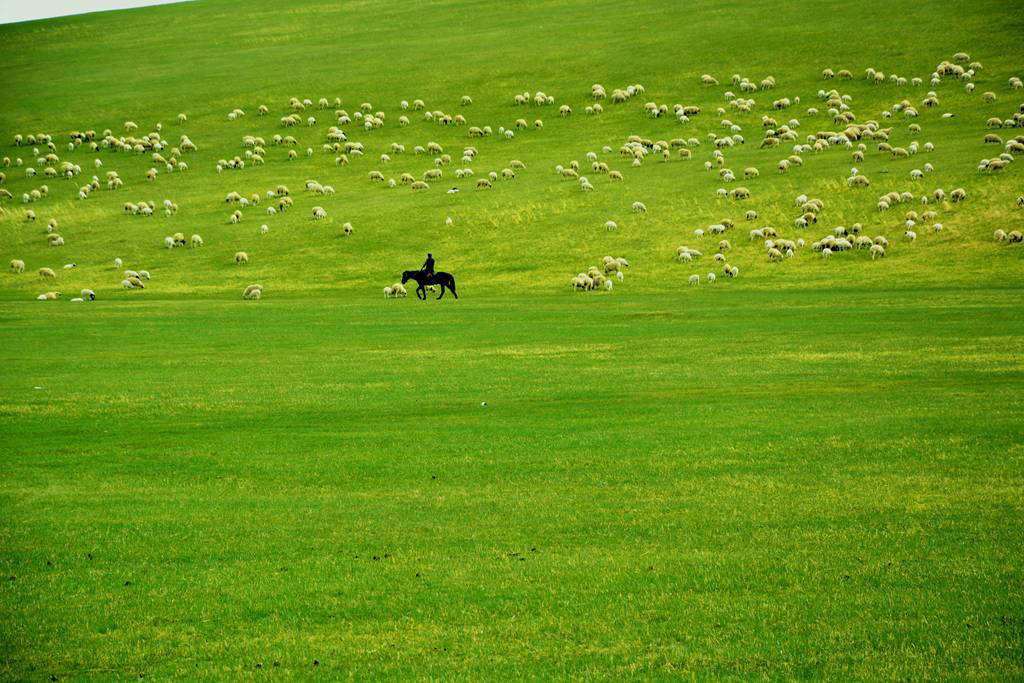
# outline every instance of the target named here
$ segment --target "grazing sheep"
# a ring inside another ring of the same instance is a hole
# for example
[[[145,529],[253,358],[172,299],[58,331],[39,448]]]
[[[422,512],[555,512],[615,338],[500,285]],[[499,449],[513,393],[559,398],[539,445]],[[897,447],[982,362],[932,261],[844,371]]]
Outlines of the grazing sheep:
[[[966,198],[966,191],[962,188],[957,188],[952,191],[950,195],[951,201],[954,203],[963,202]]]
[[[646,205],[642,202],[636,201],[632,203],[632,211],[635,213],[646,213],[647,209]]]
[[[997,242],[1001,242],[1007,240],[1007,233],[1001,229],[997,229],[994,233],[994,240]],[[12,261],[12,269],[14,263]]]
[[[910,230],[906,230],[904,234],[905,237],[908,241],[913,242],[915,241],[917,237],[916,232]]]
[[[352,235],[354,231],[352,224],[349,222],[345,222],[342,227],[343,231],[343,235],[348,236]]]
[[[24,273],[25,269],[25,262],[20,259],[12,259],[10,263],[10,269],[12,273],[19,274]]]
[[[50,268],[44,267],[39,269],[38,273],[40,277],[44,277],[55,278],[56,276],[55,272]]]
[[[1009,233],[1007,237],[1007,241],[1012,244],[1015,243],[1020,243],[1024,242],[1024,235],[1021,231],[1015,230]]]
[[[56,300],[61,296],[61,292],[54,292],[52,291],[41,294],[37,296],[37,300]]]
[[[612,231],[617,230],[617,224],[613,220],[608,220],[605,224],[606,231]]]
[[[700,279],[698,274],[693,274],[688,277],[688,282],[690,286],[695,286],[699,284]]]
[[[327,218],[327,212],[321,207],[317,206],[312,209],[313,220],[321,220]]]
[[[236,264],[247,264],[249,260],[248,254],[244,251],[240,251],[235,253],[234,258]]]
[[[872,244],[869,249],[871,255],[872,261],[880,257],[884,257],[886,252],[884,246],[880,244]]]

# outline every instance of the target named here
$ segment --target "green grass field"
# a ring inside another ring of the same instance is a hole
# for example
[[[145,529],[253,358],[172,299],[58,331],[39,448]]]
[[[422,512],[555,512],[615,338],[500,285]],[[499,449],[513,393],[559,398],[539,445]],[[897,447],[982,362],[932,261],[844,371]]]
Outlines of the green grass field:
[[[601,678],[1024,679],[1024,426],[1024,245],[995,242],[993,230],[1024,230],[1020,162],[989,175],[975,166],[1022,129],[986,129],[988,117],[1011,118],[1024,100],[1007,79],[1024,75],[1023,17],[1004,3],[868,2],[848,7],[744,2],[343,3],[218,0],[0,26],[0,157],[10,157],[0,220],[0,263],[24,259],[27,272],[0,276],[0,678],[16,680],[138,678]],[[894,161],[869,139],[863,163],[836,145],[781,175],[774,169],[793,144],[761,151],[762,114],[800,121],[798,136],[836,130],[818,89],[848,93],[856,120],[892,128],[892,145],[932,142],[936,150]],[[383,128],[344,127],[367,152],[344,167],[322,148],[335,108],[307,110],[317,125],[282,129],[290,97],[335,99],[352,115],[365,100],[387,114]],[[71,130],[123,131],[127,119],[175,144],[183,133],[197,144],[185,172],[168,173],[147,154],[66,148]],[[430,252],[457,278],[460,300],[383,299],[381,291]],[[416,98],[480,127],[543,119],[545,127],[477,140],[398,106]],[[854,221],[891,242],[883,260],[856,249],[824,259],[809,244]],[[423,175],[435,162],[412,147],[436,140],[456,161],[425,193],[369,182],[368,173]],[[616,151],[630,136],[700,139],[690,161],[651,155],[637,168]],[[568,280],[610,254],[631,262],[612,292],[572,292]],[[36,153],[13,138],[51,133],[59,157],[82,166],[76,179],[43,178]],[[226,193],[261,194],[285,183],[296,206],[271,217],[264,201],[231,225]],[[972,94],[951,77],[929,86],[935,65],[962,50],[984,65]],[[704,170],[724,117],[741,126],[746,143],[723,151],[736,183]],[[730,74],[777,80],[747,115],[729,109]],[[779,264],[746,232],[767,225],[807,245]],[[726,217],[735,221],[726,258],[741,274],[728,280],[711,257],[719,239],[692,233]],[[266,165],[216,173],[216,160],[244,154],[243,135],[267,138]],[[587,117],[591,83],[614,89],[641,82],[647,92]],[[644,102],[701,106],[689,123],[645,115]],[[915,119],[880,114],[905,98],[918,105],[931,88],[941,101]],[[936,210],[941,233],[922,223],[912,244],[902,238],[908,211]],[[817,225],[795,229],[799,193],[824,200]],[[126,185],[78,199],[78,187],[115,169]],[[868,85],[865,68],[924,79],[924,86]],[[515,159],[527,168],[484,192],[474,182]],[[596,188],[590,193],[554,172],[575,159]],[[203,249],[164,249],[166,234],[203,235]],[[478,147],[473,179],[455,179],[463,146]],[[920,205],[918,196],[961,187],[968,200]],[[621,184],[589,171],[588,151],[625,175]],[[913,192],[915,200],[879,213],[877,199],[888,191]],[[151,272],[144,291],[120,288],[125,268]],[[544,90],[555,106],[514,106],[514,94]],[[155,201],[157,217],[124,215],[124,202]],[[295,135],[300,158],[290,162],[272,135]],[[717,200],[716,188],[750,187],[750,201]],[[307,178],[334,185],[335,195],[316,197],[302,190]],[[57,218],[65,247],[47,247],[48,219]],[[846,187],[851,164],[872,181],[866,190]],[[821,80],[822,68],[851,69],[853,81]],[[683,243],[705,253],[692,264],[675,259]],[[20,196],[46,183],[48,196],[26,206]],[[262,283],[262,301],[242,301],[243,287]],[[84,286],[96,290],[96,302],[68,303]],[[775,113],[772,100],[800,96],[801,103]],[[935,167],[921,182],[908,175],[927,161]],[[409,150],[381,163],[394,141]],[[62,301],[34,300],[55,289]]]

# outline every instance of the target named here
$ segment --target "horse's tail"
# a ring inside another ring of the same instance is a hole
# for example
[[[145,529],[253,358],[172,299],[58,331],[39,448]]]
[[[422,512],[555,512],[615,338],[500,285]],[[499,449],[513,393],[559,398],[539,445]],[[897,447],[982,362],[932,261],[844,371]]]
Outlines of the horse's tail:
[[[449,287],[457,300],[458,296],[456,289],[454,276],[449,275]]]

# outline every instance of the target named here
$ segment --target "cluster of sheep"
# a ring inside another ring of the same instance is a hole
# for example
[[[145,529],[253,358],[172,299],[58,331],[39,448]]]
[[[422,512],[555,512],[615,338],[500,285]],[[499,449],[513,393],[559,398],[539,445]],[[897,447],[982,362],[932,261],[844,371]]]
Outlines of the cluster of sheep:
[[[191,241],[187,240],[183,232],[177,232],[172,235],[165,237],[163,243],[165,248],[172,249],[182,247],[191,244],[192,248],[203,246],[203,241],[200,235],[196,234],[192,235]]]
[[[81,290],[80,295],[81,296],[70,299],[71,302],[95,301],[96,297],[95,292],[90,289],[86,288]],[[55,300],[59,299],[63,294],[59,291],[48,291],[37,296],[36,299],[42,301]]]
[[[151,279],[149,272],[145,270],[124,270],[124,278],[121,282],[121,287],[126,290],[145,289],[144,281],[147,281]]]
[[[251,284],[244,289],[242,297],[245,300],[261,300],[263,288],[261,284]]]
[[[628,261],[622,257],[604,256],[603,261],[603,269],[596,266],[590,266],[586,272],[581,272],[571,278],[571,289],[576,290],[588,291],[602,289],[610,292],[613,288],[612,276],[620,282],[624,281],[624,270],[630,267]]]
[[[530,91],[526,91],[520,94],[516,94],[513,99],[514,105],[526,105],[532,102],[536,106],[554,105],[555,101],[554,97],[546,94],[542,91],[538,91],[531,97]]]
[[[1019,230],[1013,230],[1008,233],[1001,229],[997,229],[994,233],[994,240],[997,242],[1006,242],[1011,244],[1024,242],[1024,234]]]
[[[383,290],[385,298],[405,298],[407,294],[406,288],[400,283],[396,283],[392,285],[384,287]]]

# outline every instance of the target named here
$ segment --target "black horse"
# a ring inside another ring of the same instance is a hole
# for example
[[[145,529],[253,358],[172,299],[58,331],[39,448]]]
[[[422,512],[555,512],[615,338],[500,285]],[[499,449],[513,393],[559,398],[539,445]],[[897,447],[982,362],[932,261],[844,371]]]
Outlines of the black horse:
[[[410,280],[415,280],[418,285],[416,292],[417,296],[422,300],[426,300],[426,294],[425,287],[431,285],[438,285],[442,288],[437,299],[443,298],[446,287],[458,299],[453,276],[449,273],[445,272],[436,272],[431,275],[427,275],[422,271],[403,271],[402,284],[406,283]]]

